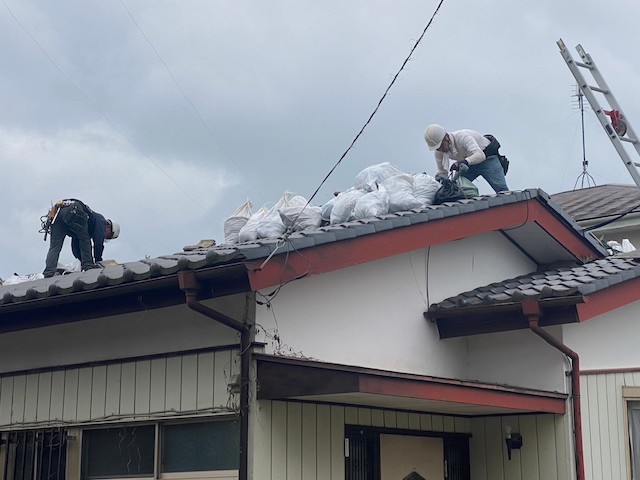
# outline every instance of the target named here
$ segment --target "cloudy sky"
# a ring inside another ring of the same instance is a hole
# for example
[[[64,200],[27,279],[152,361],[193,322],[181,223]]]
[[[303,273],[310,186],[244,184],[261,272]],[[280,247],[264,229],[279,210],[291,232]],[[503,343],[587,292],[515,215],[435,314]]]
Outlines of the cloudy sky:
[[[51,201],[67,197],[78,198],[122,225],[121,238],[106,245],[105,257],[123,262],[172,253],[205,238],[223,239],[223,221],[248,197],[256,208],[276,202],[286,189],[308,198],[359,131],[435,10],[439,0],[329,0],[319,1],[247,0],[0,0],[0,167],[0,277],[41,272],[48,247],[37,229]],[[582,171],[582,144],[574,81],[555,44],[561,37],[571,49],[579,43],[592,55],[632,123],[640,129],[640,54],[637,24],[640,2],[612,0],[605,6],[597,0],[516,2],[509,0],[444,0],[439,14],[363,136],[320,191],[313,204],[323,204],[335,190],[347,189],[360,169],[388,160],[404,171],[435,173],[435,163],[421,136],[428,123],[440,123],[450,130],[469,128],[498,136],[512,165],[507,180],[511,189],[539,187],[549,193],[572,189]],[[593,113],[585,112],[588,170],[597,184],[632,182]],[[68,240],[60,261],[72,261]],[[492,192],[482,179],[477,181],[482,193]]]

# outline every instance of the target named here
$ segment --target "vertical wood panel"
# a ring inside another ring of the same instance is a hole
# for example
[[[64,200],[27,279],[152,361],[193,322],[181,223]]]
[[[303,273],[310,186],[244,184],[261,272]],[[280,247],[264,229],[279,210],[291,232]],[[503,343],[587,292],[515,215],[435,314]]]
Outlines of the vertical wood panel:
[[[433,429],[432,420],[432,416],[428,414],[421,414],[420,417],[420,427],[422,431],[432,431]]]
[[[444,430],[444,420],[442,416],[438,415],[433,415],[432,418],[432,430],[436,432],[443,432]]]
[[[482,418],[473,418],[470,423],[472,436],[469,441],[471,472],[471,478],[475,480],[488,480],[487,471],[486,441],[485,434],[485,420]]]
[[[503,461],[505,478],[516,480],[520,480],[522,477],[522,465],[521,450],[512,450],[512,458],[509,460],[505,441],[507,429],[510,428],[512,432],[521,433],[528,447],[531,442],[535,442],[537,438],[528,436],[521,431],[518,417],[514,416],[502,417],[501,422],[501,432],[502,440],[500,448],[504,453],[503,456]]]
[[[51,396],[52,378],[52,372],[43,372],[38,375],[37,411],[36,409],[36,421],[48,421],[50,418]]]
[[[408,414],[405,412],[398,412],[396,416],[397,426],[397,428],[404,429],[408,429]]]
[[[600,423],[598,418],[599,412],[598,395],[597,380],[596,375],[587,375],[587,389],[589,400],[589,408],[588,413],[590,420],[590,428],[589,432],[591,449],[589,458],[591,463],[592,473],[594,479],[598,479],[603,478],[602,461],[600,446],[599,442],[600,436]]]
[[[538,441],[538,449],[539,455],[538,464],[541,479],[550,480],[558,480],[557,469],[557,456],[558,448],[556,442],[554,417],[551,415],[541,415],[536,417],[536,421]]]
[[[150,372],[150,397],[149,404],[150,412],[165,412],[166,380],[166,366],[167,360],[164,358],[157,358],[152,360],[151,359]]]
[[[287,403],[287,452],[287,479],[300,479],[302,476],[302,411],[300,403]]]
[[[256,403],[255,419],[256,418],[254,435],[255,443],[253,476],[254,480],[273,480],[271,474],[271,455],[272,417],[271,410],[272,402],[268,400],[261,400]]]
[[[26,376],[26,387],[24,407],[24,422],[35,422],[37,414],[38,391],[39,375],[37,374],[30,374]]]
[[[63,416],[64,384],[65,380],[65,372],[62,370],[52,372],[51,397],[50,416],[51,420],[61,420]]]
[[[106,406],[106,378],[107,370],[106,366],[97,366],[93,368],[93,369],[91,404],[91,410],[90,414],[92,419],[100,418],[105,416]]]
[[[180,411],[181,390],[182,357],[171,357],[166,359],[166,400],[165,407],[167,411]]]
[[[65,371],[64,405],[63,403],[63,419],[66,421],[75,421],[77,412],[78,382],[79,372],[76,368]]]
[[[112,364],[107,366],[106,388],[105,397],[105,415],[116,415],[120,413],[121,374],[121,364]]]
[[[610,478],[610,472],[611,460],[609,426],[612,419],[609,418],[609,408],[607,400],[606,384],[606,380],[603,375],[595,375],[597,390],[599,411],[598,415],[600,426],[600,434],[599,438],[600,446],[599,450],[602,464],[602,478]]]
[[[574,464],[569,453],[569,436],[572,431],[572,428],[568,428],[571,421],[570,416],[554,415],[555,433],[556,439],[555,443],[556,447],[557,469],[558,473],[558,480],[567,480],[573,476],[569,472]]]
[[[410,413],[409,416],[409,429],[414,430],[420,430],[420,415],[416,413]]]
[[[3,377],[0,381],[0,425],[7,425],[11,423],[13,397],[14,377]]]
[[[214,405],[213,401],[214,375],[214,352],[209,352],[207,353],[202,353],[198,355],[198,361],[197,398],[196,407],[199,409],[212,408]]]
[[[455,421],[453,417],[447,416],[443,418],[443,431],[446,432],[455,432]]]
[[[131,362],[122,364],[121,370],[120,404],[120,414],[133,414],[135,411],[135,399],[136,377],[136,372],[135,363]]]
[[[317,480],[331,480],[331,415],[330,406],[326,405],[318,405],[317,410]]]
[[[621,466],[619,452],[624,449],[624,442],[620,442],[621,429],[624,428],[622,410],[622,397],[616,388],[616,383],[615,374],[604,374],[604,380],[606,392],[609,423],[609,458],[610,464],[609,475],[613,478],[622,478]]]
[[[627,478],[627,437],[628,427],[625,421],[625,403],[622,396],[622,388],[624,384],[624,376],[620,373],[616,373],[614,376],[615,390],[615,394],[619,397],[618,402],[618,407],[619,425],[621,426],[618,437],[619,446],[618,453],[618,461],[621,468],[621,478]]]
[[[230,379],[231,365],[231,353],[228,351],[215,351],[214,369],[215,373],[214,380],[214,407],[219,408],[226,408],[228,403],[229,397],[227,385],[228,385]]]
[[[504,478],[503,457],[504,441],[504,437],[502,433],[502,426],[500,418],[493,417],[485,418],[485,447],[487,467],[487,478],[491,480]]]
[[[344,408],[345,412],[344,415],[346,424],[354,425],[358,425],[358,409],[355,407],[346,407]]]
[[[331,405],[331,480],[340,480],[344,479],[345,475],[344,446],[344,414],[345,416],[344,407]]]
[[[197,355],[184,355],[182,362],[182,373],[181,396],[181,410],[195,410],[197,403],[198,368]]]
[[[371,410],[367,408],[358,408],[358,425],[367,426],[371,426]]]
[[[396,428],[397,423],[396,422],[396,416],[395,412],[391,411],[384,411],[384,427],[387,428]]]
[[[77,419],[82,421],[90,419],[91,409],[91,399],[92,379],[93,369],[89,367],[79,369],[78,386],[78,392]]]
[[[150,394],[151,372],[151,360],[142,360],[135,362],[135,387],[134,410],[136,414],[147,414],[150,410]]]
[[[287,407],[285,402],[277,401],[272,401],[272,428],[271,443],[272,447],[271,452],[271,466],[272,470],[271,475],[273,480],[292,480],[287,478],[286,474],[287,464]]]
[[[317,471],[317,432],[316,405],[310,404],[302,404],[302,480],[315,480]]]
[[[383,427],[384,425],[384,412],[381,410],[373,410],[372,413],[371,418],[372,422],[372,426],[379,427]]]
[[[536,419],[536,416],[523,416],[519,418],[520,428],[520,432],[524,439],[530,439],[520,452],[522,467],[522,480],[542,480],[539,473],[538,458],[538,445]]]

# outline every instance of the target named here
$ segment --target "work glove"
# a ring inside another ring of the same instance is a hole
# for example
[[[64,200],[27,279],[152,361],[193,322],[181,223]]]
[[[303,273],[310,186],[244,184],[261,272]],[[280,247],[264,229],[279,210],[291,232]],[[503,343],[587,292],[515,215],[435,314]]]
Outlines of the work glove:
[[[469,164],[467,160],[466,159],[461,161],[456,161],[455,163],[451,165],[450,170],[451,171],[458,171],[460,170],[462,165],[468,167]]]
[[[447,175],[443,174],[439,172],[435,174],[435,180],[439,182],[442,182],[443,179],[447,178]]]

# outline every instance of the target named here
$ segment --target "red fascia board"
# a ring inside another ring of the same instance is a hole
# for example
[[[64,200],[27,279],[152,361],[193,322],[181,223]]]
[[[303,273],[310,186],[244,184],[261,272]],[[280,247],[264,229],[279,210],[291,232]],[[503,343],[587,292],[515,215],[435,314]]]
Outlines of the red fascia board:
[[[600,255],[572,229],[563,223],[535,199],[524,201],[422,223],[304,249],[299,252],[291,252],[287,255],[281,254],[273,256],[264,267],[260,268],[264,260],[248,262],[247,267],[252,292],[288,282],[297,278],[324,273],[420,249],[489,232],[519,227],[530,222],[536,222],[566,247],[576,258],[590,258]]]
[[[579,322],[585,321],[623,306],[636,301],[640,300],[640,278],[636,278],[631,280],[615,285],[594,293],[585,297],[585,302],[577,305],[577,309]]]
[[[566,402],[564,396],[546,396],[523,392],[522,393],[461,385],[427,383],[423,382],[415,382],[398,379],[367,376],[361,376],[359,383],[359,391],[363,393],[457,403],[461,404],[511,409],[526,412],[540,412],[558,414],[566,414]]]

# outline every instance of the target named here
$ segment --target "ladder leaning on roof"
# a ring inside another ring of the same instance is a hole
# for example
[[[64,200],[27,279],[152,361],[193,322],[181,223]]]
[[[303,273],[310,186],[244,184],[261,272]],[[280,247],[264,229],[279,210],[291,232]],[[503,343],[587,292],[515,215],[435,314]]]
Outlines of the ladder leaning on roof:
[[[581,45],[577,45],[576,48],[583,62],[575,62],[561,38],[557,43],[560,49],[561,54],[583,93],[587,99],[616,150],[636,184],[640,189],[640,162],[633,161],[622,143],[627,142],[633,144],[640,161],[640,143],[638,138],[611,91],[590,55],[584,51]],[[601,93],[608,103],[611,110],[603,110],[598,101],[594,92]],[[590,71],[597,86],[590,86],[580,70],[582,68]]]

